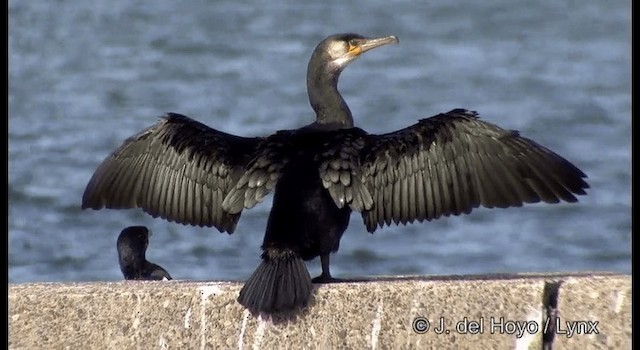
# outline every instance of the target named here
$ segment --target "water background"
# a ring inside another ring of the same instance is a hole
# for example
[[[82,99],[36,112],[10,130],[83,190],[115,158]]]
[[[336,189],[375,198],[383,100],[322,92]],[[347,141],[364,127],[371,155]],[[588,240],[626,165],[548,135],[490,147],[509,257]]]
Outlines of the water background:
[[[271,199],[244,213],[234,235],[222,234],[212,228],[195,228],[151,218],[140,210],[80,210],[82,192],[97,165],[129,136],[150,125],[165,112],[179,112],[220,130],[244,136],[267,135],[279,129],[300,127],[314,120],[306,96],[305,68],[314,46],[328,34],[351,31],[370,36],[397,34],[401,43],[367,53],[344,71],[339,85],[358,125],[373,133],[389,132],[412,124],[418,119],[459,107],[478,111],[483,119],[516,130],[568,158],[584,171],[592,188],[577,204],[529,205],[521,208],[476,210],[469,215],[404,226],[386,227],[372,235],[366,232],[360,214],[354,214],[338,253],[332,256],[332,273],[337,277],[418,274],[465,274],[511,272],[606,271],[631,273],[631,14],[629,1],[509,1],[505,0],[438,2],[410,1],[328,1],[324,2],[260,1],[112,1],[106,2],[9,0],[8,242],[9,282],[122,280],[117,262],[116,237],[125,226],[146,225],[154,232],[146,257],[164,267],[177,279],[208,280],[245,280],[257,265]],[[308,263],[312,276],[320,273],[319,259]]]

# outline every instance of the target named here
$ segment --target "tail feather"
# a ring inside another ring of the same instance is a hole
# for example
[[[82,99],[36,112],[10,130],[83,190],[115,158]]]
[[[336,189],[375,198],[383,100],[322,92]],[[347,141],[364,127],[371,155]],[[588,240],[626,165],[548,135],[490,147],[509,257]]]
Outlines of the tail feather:
[[[267,313],[289,311],[306,306],[311,295],[312,285],[310,276],[303,260],[295,253],[288,251],[284,253],[272,254],[264,253],[262,257],[263,261],[247,281],[240,292],[238,302],[250,310],[256,312],[263,312]]]

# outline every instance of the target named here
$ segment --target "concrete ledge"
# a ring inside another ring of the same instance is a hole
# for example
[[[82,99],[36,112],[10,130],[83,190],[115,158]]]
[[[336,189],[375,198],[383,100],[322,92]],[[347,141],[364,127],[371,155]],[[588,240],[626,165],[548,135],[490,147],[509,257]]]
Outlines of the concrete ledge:
[[[631,276],[588,272],[584,274],[545,274],[382,278],[364,281],[317,285],[310,307],[294,315],[251,315],[235,301],[242,284],[237,282],[202,282],[188,281],[9,284],[9,348],[134,349],[162,348],[199,349],[228,348],[461,348],[540,349],[546,344],[553,344],[553,349],[631,348]],[[425,326],[426,319],[430,327],[421,334],[417,333]],[[438,334],[442,320],[446,330]]]

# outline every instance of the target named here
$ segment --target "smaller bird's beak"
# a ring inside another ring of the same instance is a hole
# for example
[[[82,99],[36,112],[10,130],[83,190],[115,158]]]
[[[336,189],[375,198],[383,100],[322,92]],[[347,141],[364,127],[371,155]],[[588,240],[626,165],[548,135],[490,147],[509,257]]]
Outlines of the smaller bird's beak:
[[[360,45],[360,49],[361,53],[363,53],[372,49],[389,44],[398,44],[399,40],[397,37],[392,35],[393,36],[389,36],[374,38],[368,38],[364,39]]]

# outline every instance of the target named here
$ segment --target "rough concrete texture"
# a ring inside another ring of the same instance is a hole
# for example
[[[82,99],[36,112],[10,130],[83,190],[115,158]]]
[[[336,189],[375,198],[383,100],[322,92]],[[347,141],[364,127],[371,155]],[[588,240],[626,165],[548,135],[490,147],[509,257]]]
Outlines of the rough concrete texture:
[[[630,276],[602,276],[587,279],[581,278],[566,278],[560,285],[558,296],[557,328],[554,341],[554,349],[631,349],[631,303],[632,302]]]
[[[186,349],[243,348],[259,349],[266,348],[403,348],[542,349],[544,340],[552,342],[553,348],[631,348],[631,277],[624,275],[602,274],[558,275],[505,275],[390,278],[356,282],[316,285],[311,305],[297,314],[283,315],[252,315],[235,301],[242,283],[232,282],[201,282],[185,281],[9,284],[9,348],[14,349],[92,349],[96,348],[125,349],[173,348]],[[586,334],[543,336],[548,298],[546,294],[550,283],[562,281],[557,293],[558,320],[599,320],[598,334]],[[420,317],[427,319],[431,327],[419,335],[413,327],[425,326]],[[446,331],[437,334],[441,319]]]

